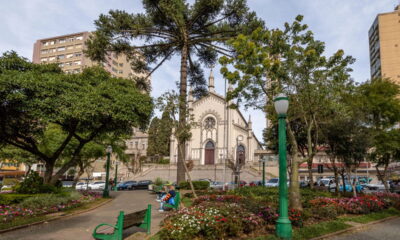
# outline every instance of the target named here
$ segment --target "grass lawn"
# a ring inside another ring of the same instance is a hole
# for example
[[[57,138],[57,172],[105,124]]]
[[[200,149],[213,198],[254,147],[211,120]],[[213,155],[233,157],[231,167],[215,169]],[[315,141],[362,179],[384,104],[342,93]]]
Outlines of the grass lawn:
[[[20,217],[16,218],[9,222],[5,222],[0,224],[0,230],[2,230],[12,228],[23,225],[30,224],[37,222],[43,221],[49,219],[50,217],[44,215],[44,216],[26,217]]]
[[[9,222],[6,222],[0,223],[0,230],[8,229],[11,228],[24,225],[30,224],[46,220],[48,220],[54,218],[48,215],[41,215],[43,216],[38,216],[18,217]],[[81,206],[63,211],[63,213],[68,214],[69,214],[92,208],[104,202],[110,200],[101,198],[95,201],[82,205]],[[49,215],[54,214],[53,212]]]
[[[182,203],[183,203],[185,207],[189,207],[192,206],[193,202],[192,199],[185,197],[183,198],[182,199]]]
[[[390,209],[386,209],[380,212],[370,213],[371,214],[362,215],[354,217],[344,217],[340,219],[342,219],[346,221],[350,221],[364,224],[369,222],[378,220],[386,218],[392,216],[400,216],[400,211],[394,208],[388,208]]]

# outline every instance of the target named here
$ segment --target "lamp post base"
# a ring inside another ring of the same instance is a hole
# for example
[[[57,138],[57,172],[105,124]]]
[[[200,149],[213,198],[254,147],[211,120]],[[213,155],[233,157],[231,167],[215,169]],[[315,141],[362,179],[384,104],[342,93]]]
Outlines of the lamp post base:
[[[276,226],[276,233],[279,238],[284,239],[292,239],[292,228],[290,220],[287,218],[278,218]]]
[[[104,190],[103,193],[103,198],[108,198],[109,196],[109,191],[108,190]]]

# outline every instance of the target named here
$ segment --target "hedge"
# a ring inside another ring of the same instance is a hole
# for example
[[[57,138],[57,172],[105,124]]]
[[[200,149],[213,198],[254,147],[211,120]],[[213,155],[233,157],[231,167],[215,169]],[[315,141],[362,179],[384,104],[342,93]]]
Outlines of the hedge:
[[[209,188],[210,187],[210,183],[207,181],[192,181],[194,189],[197,190],[205,190]],[[190,186],[189,182],[182,182],[179,184],[179,188],[182,189],[191,189]]]
[[[34,194],[20,194],[6,193],[2,193],[4,194],[0,194],[0,205],[5,205],[16,204],[20,203],[24,200],[30,197],[35,196]]]

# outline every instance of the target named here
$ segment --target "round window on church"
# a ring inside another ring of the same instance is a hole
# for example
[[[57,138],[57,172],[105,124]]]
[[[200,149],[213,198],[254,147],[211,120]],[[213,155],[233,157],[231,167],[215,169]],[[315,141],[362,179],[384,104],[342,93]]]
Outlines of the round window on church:
[[[204,125],[205,129],[210,129],[215,127],[215,119],[211,117],[207,117],[205,121],[204,120]]]

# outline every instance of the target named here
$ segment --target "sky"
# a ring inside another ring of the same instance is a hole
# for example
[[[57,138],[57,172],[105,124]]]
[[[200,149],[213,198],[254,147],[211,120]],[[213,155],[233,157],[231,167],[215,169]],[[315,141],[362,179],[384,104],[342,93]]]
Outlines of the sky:
[[[366,81],[370,75],[369,62],[368,31],[378,13],[391,12],[400,1],[393,0],[263,0],[248,0],[248,4],[251,10],[256,12],[258,16],[264,20],[268,28],[281,28],[285,22],[292,22],[296,16],[300,14],[304,16],[303,23],[307,24],[314,33],[315,38],[326,43],[326,55],[329,56],[339,49],[343,49],[347,55],[351,55],[357,59],[353,67],[352,78],[358,82]],[[111,9],[125,10],[130,13],[143,12],[141,0],[8,0],[0,0],[0,53],[14,49],[18,54],[32,60],[33,44],[38,39],[78,32],[95,30],[94,22],[101,13],[106,13]],[[152,75],[152,96],[157,97],[166,91],[176,89],[175,83],[179,78],[179,59],[175,56]],[[265,117],[262,112],[250,109],[242,109],[242,113],[247,118],[250,114],[253,122],[253,129],[258,139],[262,140],[262,131],[265,127]],[[219,73],[219,66],[217,65],[214,70],[216,90],[221,95],[224,91],[224,80]],[[205,73],[209,75],[209,69],[205,69]]]

